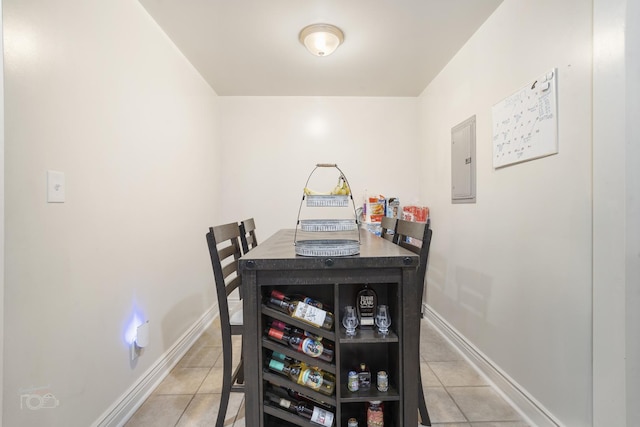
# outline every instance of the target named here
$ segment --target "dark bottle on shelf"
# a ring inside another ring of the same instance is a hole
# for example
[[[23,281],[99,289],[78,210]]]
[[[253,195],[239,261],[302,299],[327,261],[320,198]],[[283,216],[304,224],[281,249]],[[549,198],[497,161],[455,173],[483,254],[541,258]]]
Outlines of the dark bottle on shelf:
[[[273,371],[288,377],[293,381],[299,384],[326,395],[332,395],[335,389],[335,375],[316,368],[310,367],[303,362],[296,362],[292,364],[272,359],[268,363],[268,368]]]
[[[334,413],[322,408],[310,405],[305,402],[288,399],[267,391],[265,395],[269,402],[289,412],[293,413],[310,421],[315,424],[328,427],[332,427],[334,424]]]
[[[289,315],[294,318],[320,328],[331,330],[334,322],[334,318],[332,313],[307,304],[301,301],[296,301],[288,302],[276,298],[270,297],[267,301],[267,305],[273,308]]]
[[[359,369],[357,373],[358,376],[359,390],[363,390],[365,391],[370,390],[371,384],[371,373],[369,369],[365,363],[360,363]]]
[[[276,359],[275,360],[291,364],[292,362],[293,364],[295,359],[294,359],[282,353],[275,351],[271,351],[271,354],[268,356],[272,359]]]
[[[298,392],[292,389],[286,389],[290,397],[297,400],[305,401],[313,405],[326,409],[331,411],[333,406],[328,403],[318,400],[304,394]]]
[[[317,399],[311,397],[290,388],[283,387],[269,383],[268,390],[277,395],[284,398],[288,399],[292,399],[306,402],[312,405],[321,407],[330,411],[334,411],[334,406],[330,404]]]
[[[300,352],[312,357],[329,362],[333,361],[334,352],[332,347],[329,342],[324,343],[299,333],[288,333],[285,331],[271,327],[265,330],[265,335],[272,340],[289,346]]]
[[[278,329],[284,331],[288,333],[297,334],[302,334],[306,336],[314,339],[318,341],[322,341],[323,337],[318,335],[313,334],[307,331],[294,327],[283,322],[279,320],[274,319],[268,322],[268,327]]]
[[[375,291],[367,285],[365,284],[363,288],[358,293],[356,299],[356,308],[359,320],[359,324],[360,328],[369,329],[374,327],[375,321],[374,323],[377,304],[377,295]]]
[[[277,329],[290,333],[298,329],[292,326],[291,326],[284,322],[277,320],[273,319],[268,321],[268,327]]]

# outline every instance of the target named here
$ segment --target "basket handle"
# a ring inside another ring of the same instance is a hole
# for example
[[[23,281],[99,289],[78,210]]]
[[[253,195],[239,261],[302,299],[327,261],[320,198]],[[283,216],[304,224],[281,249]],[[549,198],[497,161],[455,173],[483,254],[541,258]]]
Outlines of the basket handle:
[[[308,177],[305,183],[305,188],[307,187],[310,180],[316,169],[320,167],[323,168],[329,167],[336,168],[340,172],[340,176],[346,183],[351,190],[351,186],[348,181],[346,177],[342,171],[337,164],[333,163],[317,163],[315,168],[311,172]],[[303,203],[306,197],[303,191],[302,198],[299,207],[298,214],[296,222],[296,226],[294,234],[294,246],[297,241],[297,235],[298,227],[300,224],[300,215],[302,208]],[[357,224],[358,215],[356,209],[352,191],[350,191],[349,197],[351,200],[354,212],[355,220]],[[357,227],[358,239],[359,244],[361,244],[361,240],[359,227]]]

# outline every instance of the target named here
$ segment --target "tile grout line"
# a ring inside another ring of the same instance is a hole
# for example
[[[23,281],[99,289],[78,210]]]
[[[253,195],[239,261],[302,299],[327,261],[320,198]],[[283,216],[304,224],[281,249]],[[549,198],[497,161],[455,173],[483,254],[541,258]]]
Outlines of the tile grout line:
[[[467,423],[471,422],[468,417],[459,405],[458,403],[450,393],[447,386],[446,387],[440,378],[437,374],[431,367],[431,366],[428,361],[427,363],[429,366],[433,373],[441,384],[445,391],[445,392],[449,397],[456,407],[458,409],[465,419]]]
[[[192,403],[195,397],[195,394],[193,394],[181,414],[176,421],[176,422],[173,427],[177,427],[184,416],[191,403]]]
[[[194,400],[199,390],[202,386],[207,378],[211,373],[213,369],[221,354],[218,355],[213,362],[208,371],[201,381],[196,390],[191,396],[191,397],[181,414],[176,421],[173,427],[177,427],[187,411],[189,407]],[[178,366],[186,356],[186,353],[178,363]],[[193,348],[197,344],[197,340],[192,347]],[[207,347],[206,345],[199,348],[203,348]],[[194,367],[186,367],[189,368],[196,368]],[[215,346],[210,346],[213,347]]]
[[[458,360],[439,360],[435,361],[431,360],[427,360],[426,362],[436,378],[440,383],[451,400],[463,416],[468,424],[475,422],[498,422],[521,421],[521,419],[515,420],[493,420],[471,421],[466,413],[462,409],[458,403],[450,392],[450,389],[459,388],[479,388],[481,387],[488,388],[493,391],[493,386],[489,384],[461,385],[453,386],[446,386],[433,368],[432,369],[431,363],[442,363],[455,362]],[[449,348],[452,347],[448,342],[442,343]],[[452,350],[456,350],[454,347]],[[425,388],[423,385],[423,389]]]

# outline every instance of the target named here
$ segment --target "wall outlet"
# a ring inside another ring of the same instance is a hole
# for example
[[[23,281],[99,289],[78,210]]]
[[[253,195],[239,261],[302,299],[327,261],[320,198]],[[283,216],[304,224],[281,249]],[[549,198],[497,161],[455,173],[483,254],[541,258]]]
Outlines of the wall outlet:
[[[139,355],[137,346],[135,342],[132,342],[130,348],[130,357],[131,361],[135,361],[138,357],[138,355]]]

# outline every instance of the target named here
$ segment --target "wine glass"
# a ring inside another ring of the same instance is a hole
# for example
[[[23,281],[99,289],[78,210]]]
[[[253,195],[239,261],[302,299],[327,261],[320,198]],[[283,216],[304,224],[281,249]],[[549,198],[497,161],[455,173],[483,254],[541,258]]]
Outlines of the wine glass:
[[[355,307],[353,306],[346,306],[342,323],[346,330],[346,335],[350,337],[355,336],[356,332],[356,328],[359,323]]]
[[[391,317],[389,313],[388,305],[378,305],[376,310],[375,323],[378,328],[379,333],[382,335],[387,335],[389,332],[389,327],[391,324]]]

